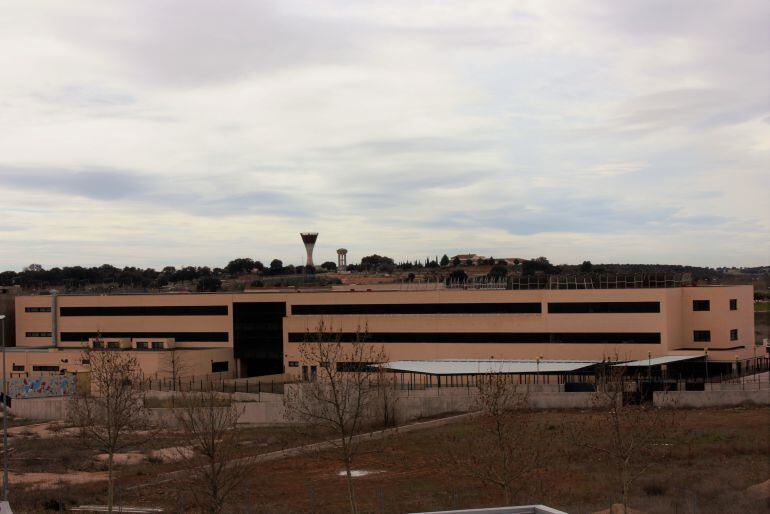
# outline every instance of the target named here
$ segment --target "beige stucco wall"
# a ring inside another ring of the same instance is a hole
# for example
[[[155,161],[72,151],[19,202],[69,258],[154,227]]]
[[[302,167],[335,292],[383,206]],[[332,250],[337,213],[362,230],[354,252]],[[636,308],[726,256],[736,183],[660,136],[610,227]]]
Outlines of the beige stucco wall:
[[[87,371],[87,367],[81,363],[86,354],[82,348],[49,348],[51,349],[24,351],[17,349],[6,351],[6,369],[9,376],[19,376],[23,374],[30,376],[36,376],[42,373],[34,371],[33,366],[59,366],[59,370],[68,372]],[[197,349],[177,350],[176,354],[180,367],[182,375],[199,377],[212,374],[211,369],[211,362],[229,361],[230,372],[235,371],[235,364],[231,349],[227,348],[217,348],[213,349]],[[127,351],[136,358],[143,374],[148,377],[168,378],[170,371],[170,364],[171,352],[163,350],[148,350],[144,351]],[[24,365],[24,371],[13,371],[13,365]]]
[[[233,302],[287,302],[287,316],[284,320],[284,361],[298,360],[297,343],[288,343],[288,333],[313,330],[321,319],[337,330],[354,331],[360,327],[375,332],[661,332],[661,344],[606,345],[602,344],[442,344],[389,343],[384,346],[391,359],[489,358],[600,359],[604,358],[639,359],[670,354],[702,351],[704,344],[692,342],[692,330],[711,330],[712,340],[708,345],[711,360],[730,360],[751,357],[754,332],[752,286],[577,290],[469,290],[447,289],[410,291],[281,291],[241,293],[162,294],[94,296],[80,295],[59,295],[59,307],[95,306],[224,305],[228,307],[228,315],[214,316],[58,317],[59,332],[177,331],[226,332],[230,342],[176,343],[179,348],[207,348],[218,347],[232,359]],[[541,302],[542,314],[485,314],[326,316],[291,316],[291,306],[298,304],[433,303]],[[51,296],[20,296],[16,298],[17,342],[18,347],[37,347],[50,345],[50,338],[27,338],[26,332],[51,332],[51,313],[26,313],[25,306],[51,306]],[[658,301],[661,305],[661,313],[637,314],[548,314],[548,302],[615,302]],[[710,299],[710,312],[692,312],[692,299]],[[194,360],[210,366],[210,359],[202,354],[192,354]],[[60,347],[69,347],[78,352],[81,343],[59,342]],[[160,367],[151,359],[144,363],[151,374]],[[730,329],[739,329],[739,341],[729,341]],[[729,311],[730,298],[738,298],[738,311]],[[744,345],[748,349],[724,350]],[[298,372],[298,368],[287,368],[287,372]]]
[[[687,314],[682,317],[683,340],[686,346],[699,348],[708,347],[709,351],[738,346],[744,346],[751,347],[754,343],[754,319],[753,286],[736,286],[734,287],[706,287],[686,288],[682,289],[682,311]],[[693,341],[693,330],[711,330],[711,343],[697,343]],[[692,300],[710,300],[710,311],[692,311]],[[734,311],[729,310],[730,299],[738,299],[738,309]],[[730,329],[738,329],[738,341],[730,341]]]

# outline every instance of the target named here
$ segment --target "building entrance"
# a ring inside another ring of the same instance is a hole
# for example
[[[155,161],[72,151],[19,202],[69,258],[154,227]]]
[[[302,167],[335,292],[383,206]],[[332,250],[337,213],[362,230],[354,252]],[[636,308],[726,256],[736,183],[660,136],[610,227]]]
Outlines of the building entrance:
[[[282,302],[235,302],[233,306],[233,317],[234,357],[241,360],[241,375],[245,377],[266,375],[283,373],[283,319],[286,314],[286,304]]]

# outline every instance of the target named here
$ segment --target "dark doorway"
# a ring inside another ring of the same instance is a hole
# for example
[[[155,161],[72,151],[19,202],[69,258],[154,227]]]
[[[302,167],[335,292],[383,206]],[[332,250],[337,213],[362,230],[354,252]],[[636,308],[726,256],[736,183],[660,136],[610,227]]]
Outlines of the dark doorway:
[[[283,319],[286,314],[286,304],[282,302],[246,302],[233,304],[234,357],[242,361],[241,376],[257,376],[283,373]]]

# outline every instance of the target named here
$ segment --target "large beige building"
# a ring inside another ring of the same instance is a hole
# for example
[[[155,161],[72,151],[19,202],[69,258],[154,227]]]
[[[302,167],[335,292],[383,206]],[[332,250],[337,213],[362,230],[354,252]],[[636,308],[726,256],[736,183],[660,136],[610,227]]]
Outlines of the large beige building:
[[[607,358],[630,360],[671,355],[696,355],[708,350],[710,361],[748,361],[755,355],[752,286],[568,290],[473,290],[451,289],[421,290],[339,290],[269,291],[238,293],[21,296],[16,298],[16,347],[8,356],[7,369],[17,374],[82,369],[81,348],[94,344],[136,352],[146,374],[164,373],[171,349],[184,353],[189,373],[198,375],[226,371],[241,377],[282,373],[298,373],[304,365],[299,356],[298,345],[321,321],[351,339],[360,330],[366,330],[368,342],[383,346],[391,360],[490,359],[601,360]]]

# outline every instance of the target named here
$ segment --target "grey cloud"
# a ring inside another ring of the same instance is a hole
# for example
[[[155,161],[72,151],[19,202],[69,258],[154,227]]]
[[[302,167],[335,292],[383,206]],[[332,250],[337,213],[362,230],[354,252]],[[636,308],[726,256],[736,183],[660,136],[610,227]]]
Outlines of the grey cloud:
[[[67,105],[84,108],[97,107],[119,107],[131,105],[136,102],[136,98],[129,94],[93,85],[83,84],[70,84],[51,91],[39,92],[35,96],[46,102],[61,105]]]
[[[38,191],[79,196],[100,200],[114,200],[135,196],[147,189],[146,179],[140,175],[122,170],[98,168],[89,168],[77,170],[45,168],[32,168],[0,166],[0,186],[16,189]]]
[[[283,216],[306,216],[307,212],[300,199],[284,192],[265,190],[221,194],[213,190],[206,193],[195,190],[195,184],[179,182],[170,177],[149,175],[131,171],[97,168],[75,170],[38,168],[19,168],[0,165],[0,187],[82,197],[100,201],[138,202],[191,213],[203,216],[224,216],[242,214],[266,213]]]
[[[766,48],[770,42],[770,32],[766,31],[770,13],[770,4],[764,0],[743,0],[739,2],[725,2],[721,0],[682,0],[675,2],[664,0],[649,0],[642,2],[619,2],[612,0],[606,0],[601,8],[590,11],[595,20],[599,21],[606,29],[620,31],[641,38],[657,37],[669,35],[676,37],[694,37],[711,40],[715,38],[715,31],[721,45],[739,47],[744,50]]]
[[[190,211],[198,215],[211,216],[221,216],[251,214],[266,214],[285,217],[305,217],[310,214],[301,199],[279,191],[253,191],[213,198],[207,198],[197,195],[183,196],[175,204],[178,208]]]
[[[556,232],[601,234],[645,231],[661,226],[680,225],[693,227],[718,225],[728,222],[728,218],[706,215],[702,216],[682,215],[674,207],[657,207],[639,208],[627,207],[605,198],[569,198],[568,193],[563,191],[564,197],[559,198],[555,195],[532,203],[519,202],[470,212],[451,212],[432,223],[437,226],[476,227],[481,226],[505,230],[514,235],[531,235]]]
[[[137,77],[174,85],[191,85],[236,80],[252,74],[270,72],[303,65],[316,65],[347,60],[360,51],[360,42],[356,42],[354,34],[364,34],[359,28],[289,13],[269,3],[246,0],[232,0],[225,3],[200,0],[136,1],[121,4],[123,10],[113,14],[109,30],[92,30],[92,24],[106,22],[103,18],[83,18],[70,14],[57,20],[56,29],[59,34],[71,41],[106,53],[126,66],[125,71]]]
[[[677,126],[687,126],[695,128],[707,128],[743,122],[757,117],[770,108],[770,98],[766,97],[760,100],[749,100],[735,92],[713,89],[700,88],[669,90],[638,97],[628,101],[619,108],[623,112],[612,122],[616,128],[632,131],[656,130]]]
[[[388,156],[404,154],[472,152],[486,150],[495,141],[471,137],[462,138],[428,137],[414,137],[407,138],[374,139],[348,145],[335,147],[328,147],[319,149],[319,153],[340,154],[374,153]]]

